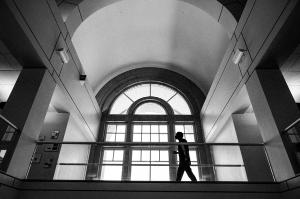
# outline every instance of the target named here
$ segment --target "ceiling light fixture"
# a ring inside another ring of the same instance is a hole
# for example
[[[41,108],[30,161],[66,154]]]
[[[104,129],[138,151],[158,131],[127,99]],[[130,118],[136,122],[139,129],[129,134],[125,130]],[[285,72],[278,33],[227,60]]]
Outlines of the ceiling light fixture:
[[[237,49],[235,52],[233,57],[232,60],[234,64],[239,64],[246,51],[245,49]]]
[[[63,63],[68,63],[69,61],[69,56],[65,48],[59,48],[56,50],[60,56],[61,60],[62,58]]]

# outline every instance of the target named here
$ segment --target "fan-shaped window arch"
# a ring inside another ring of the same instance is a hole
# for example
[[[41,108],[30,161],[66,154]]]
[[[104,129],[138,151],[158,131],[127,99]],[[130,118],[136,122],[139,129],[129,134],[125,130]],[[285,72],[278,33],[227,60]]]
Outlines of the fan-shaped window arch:
[[[112,106],[109,113],[112,114],[128,114],[128,111],[131,105],[142,98],[151,97],[158,98],[164,101],[169,104],[172,108],[175,115],[191,115],[191,110],[189,105],[186,99],[179,92],[172,88],[168,86],[162,84],[154,83],[145,83],[133,86],[123,92],[117,97]]]

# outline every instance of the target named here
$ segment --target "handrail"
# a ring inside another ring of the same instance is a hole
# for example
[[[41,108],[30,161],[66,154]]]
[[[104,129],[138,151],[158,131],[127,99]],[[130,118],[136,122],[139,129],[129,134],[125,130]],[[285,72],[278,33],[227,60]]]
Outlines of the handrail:
[[[11,126],[17,130],[18,130],[17,126],[12,123],[2,115],[0,113],[0,118],[3,120]]]
[[[293,128],[296,124],[300,122],[300,118],[297,119],[288,126],[285,128],[283,132],[287,132],[289,129]]]
[[[174,167],[178,167],[178,165],[177,164],[173,165],[167,164],[155,164],[151,163],[147,164],[143,164],[143,160],[138,162],[141,162],[138,164],[134,163],[126,164],[122,163],[118,164],[102,163],[59,163],[56,165],[60,165],[69,166],[67,165],[74,166],[85,166],[92,165],[101,166],[105,165],[105,166],[109,165],[114,166],[114,165],[137,166],[157,166],[163,166]],[[191,166],[204,167],[243,167],[246,165],[240,164],[193,164],[192,162]],[[148,162],[150,161],[145,161],[144,162]]]
[[[180,145],[197,146],[264,146],[264,144],[262,143],[202,143],[190,142],[186,143],[172,142],[64,142],[44,141],[36,141],[36,144],[65,144],[92,145],[96,145],[115,146],[150,146],[148,145],[155,146],[176,146],[180,144]]]

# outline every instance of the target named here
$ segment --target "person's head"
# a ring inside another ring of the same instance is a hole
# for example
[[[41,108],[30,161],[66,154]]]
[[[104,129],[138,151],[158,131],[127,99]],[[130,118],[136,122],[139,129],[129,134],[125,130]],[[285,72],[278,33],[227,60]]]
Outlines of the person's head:
[[[181,132],[177,132],[175,136],[176,139],[181,140],[183,137],[183,133]]]

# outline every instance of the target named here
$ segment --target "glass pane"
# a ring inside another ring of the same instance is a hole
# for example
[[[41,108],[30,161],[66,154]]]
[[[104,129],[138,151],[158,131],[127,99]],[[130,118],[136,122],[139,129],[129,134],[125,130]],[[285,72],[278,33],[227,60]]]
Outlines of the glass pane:
[[[133,134],[133,142],[141,142],[141,134]]]
[[[159,134],[151,134],[151,142],[159,142]]]
[[[123,161],[123,150],[115,150],[114,153],[114,159],[112,160],[117,161]]]
[[[186,125],[184,126],[185,128],[185,133],[194,133],[193,125]]]
[[[136,109],[135,114],[140,115],[166,115],[166,112],[164,108],[158,104],[157,103],[149,102],[147,103],[145,103],[141,105]]]
[[[57,165],[55,171],[55,173],[53,179],[56,180],[85,180],[86,170],[87,167],[83,165]]]
[[[142,133],[150,133],[150,125],[142,125]]]
[[[247,177],[246,172],[244,167],[225,167],[217,166],[219,167],[215,167],[217,181],[247,181]]]
[[[134,125],[133,132],[136,133],[141,133],[141,125]]]
[[[126,129],[126,125],[117,125],[117,133],[125,133]]]
[[[151,96],[160,98],[166,101],[167,101],[177,92],[172,89],[163,85],[157,84],[151,84]]]
[[[6,150],[0,150],[0,162],[1,164],[5,156],[6,152]]]
[[[133,102],[127,97],[123,94],[121,94],[115,101],[113,104],[113,105],[110,111],[110,114],[126,114],[128,109]]]
[[[128,97],[134,101],[135,101],[141,98],[150,96],[150,84],[143,84],[135,86],[134,86],[130,88],[126,91],[125,92],[125,93]]]
[[[152,150],[151,153],[151,161],[159,161],[159,150]]]
[[[191,166],[192,171],[197,180],[198,182],[199,180],[199,171],[197,166]],[[187,174],[186,173],[185,171],[184,174],[182,178],[182,181],[191,181]]]
[[[191,115],[191,112],[189,107],[187,103],[183,97],[179,94],[176,95],[169,101],[168,102],[173,109],[175,115]]]
[[[240,148],[239,146],[212,146],[212,150],[215,164],[237,164],[244,165],[241,153]]]
[[[119,142],[124,142],[125,140],[125,134],[116,134],[116,141]]]
[[[160,161],[168,161],[169,160],[169,156],[168,151],[160,151]]]
[[[160,142],[168,142],[168,135],[166,134],[160,134]]]
[[[184,125],[175,125],[175,134],[176,132],[180,132],[184,133]]]
[[[191,162],[192,161],[193,162],[197,162],[197,160],[196,151],[191,151],[190,149],[189,153]]]
[[[109,161],[113,160],[113,150],[105,150],[104,152],[103,161]]]
[[[101,174],[101,178],[99,179],[104,180],[121,180],[122,172],[122,166],[119,166],[112,165],[108,166],[102,166]]]
[[[137,180],[135,181],[147,181],[151,179],[149,179],[150,177],[150,166],[132,166],[131,175],[131,180],[133,181]]]
[[[140,161],[141,159],[141,151],[139,150],[133,150],[132,153],[132,161]]]
[[[115,133],[116,131],[116,125],[109,124],[108,126],[107,124],[107,132],[110,133]]]
[[[142,142],[150,142],[150,134],[142,134]]]
[[[142,150],[142,161],[150,161],[150,150]]]
[[[158,127],[158,125],[151,125],[151,133],[158,133],[159,132]]]
[[[168,133],[167,129],[167,125],[160,125],[160,133]]]
[[[171,180],[169,178],[169,167],[167,166],[151,166],[151,181],[167,181]]]
[[[195,139],[193,134],[185,134],[185,139],[189,142],[195,142]]]
[[[106,137],[106,141],[109,142],[115,142],[115,134],[107,134]]]

